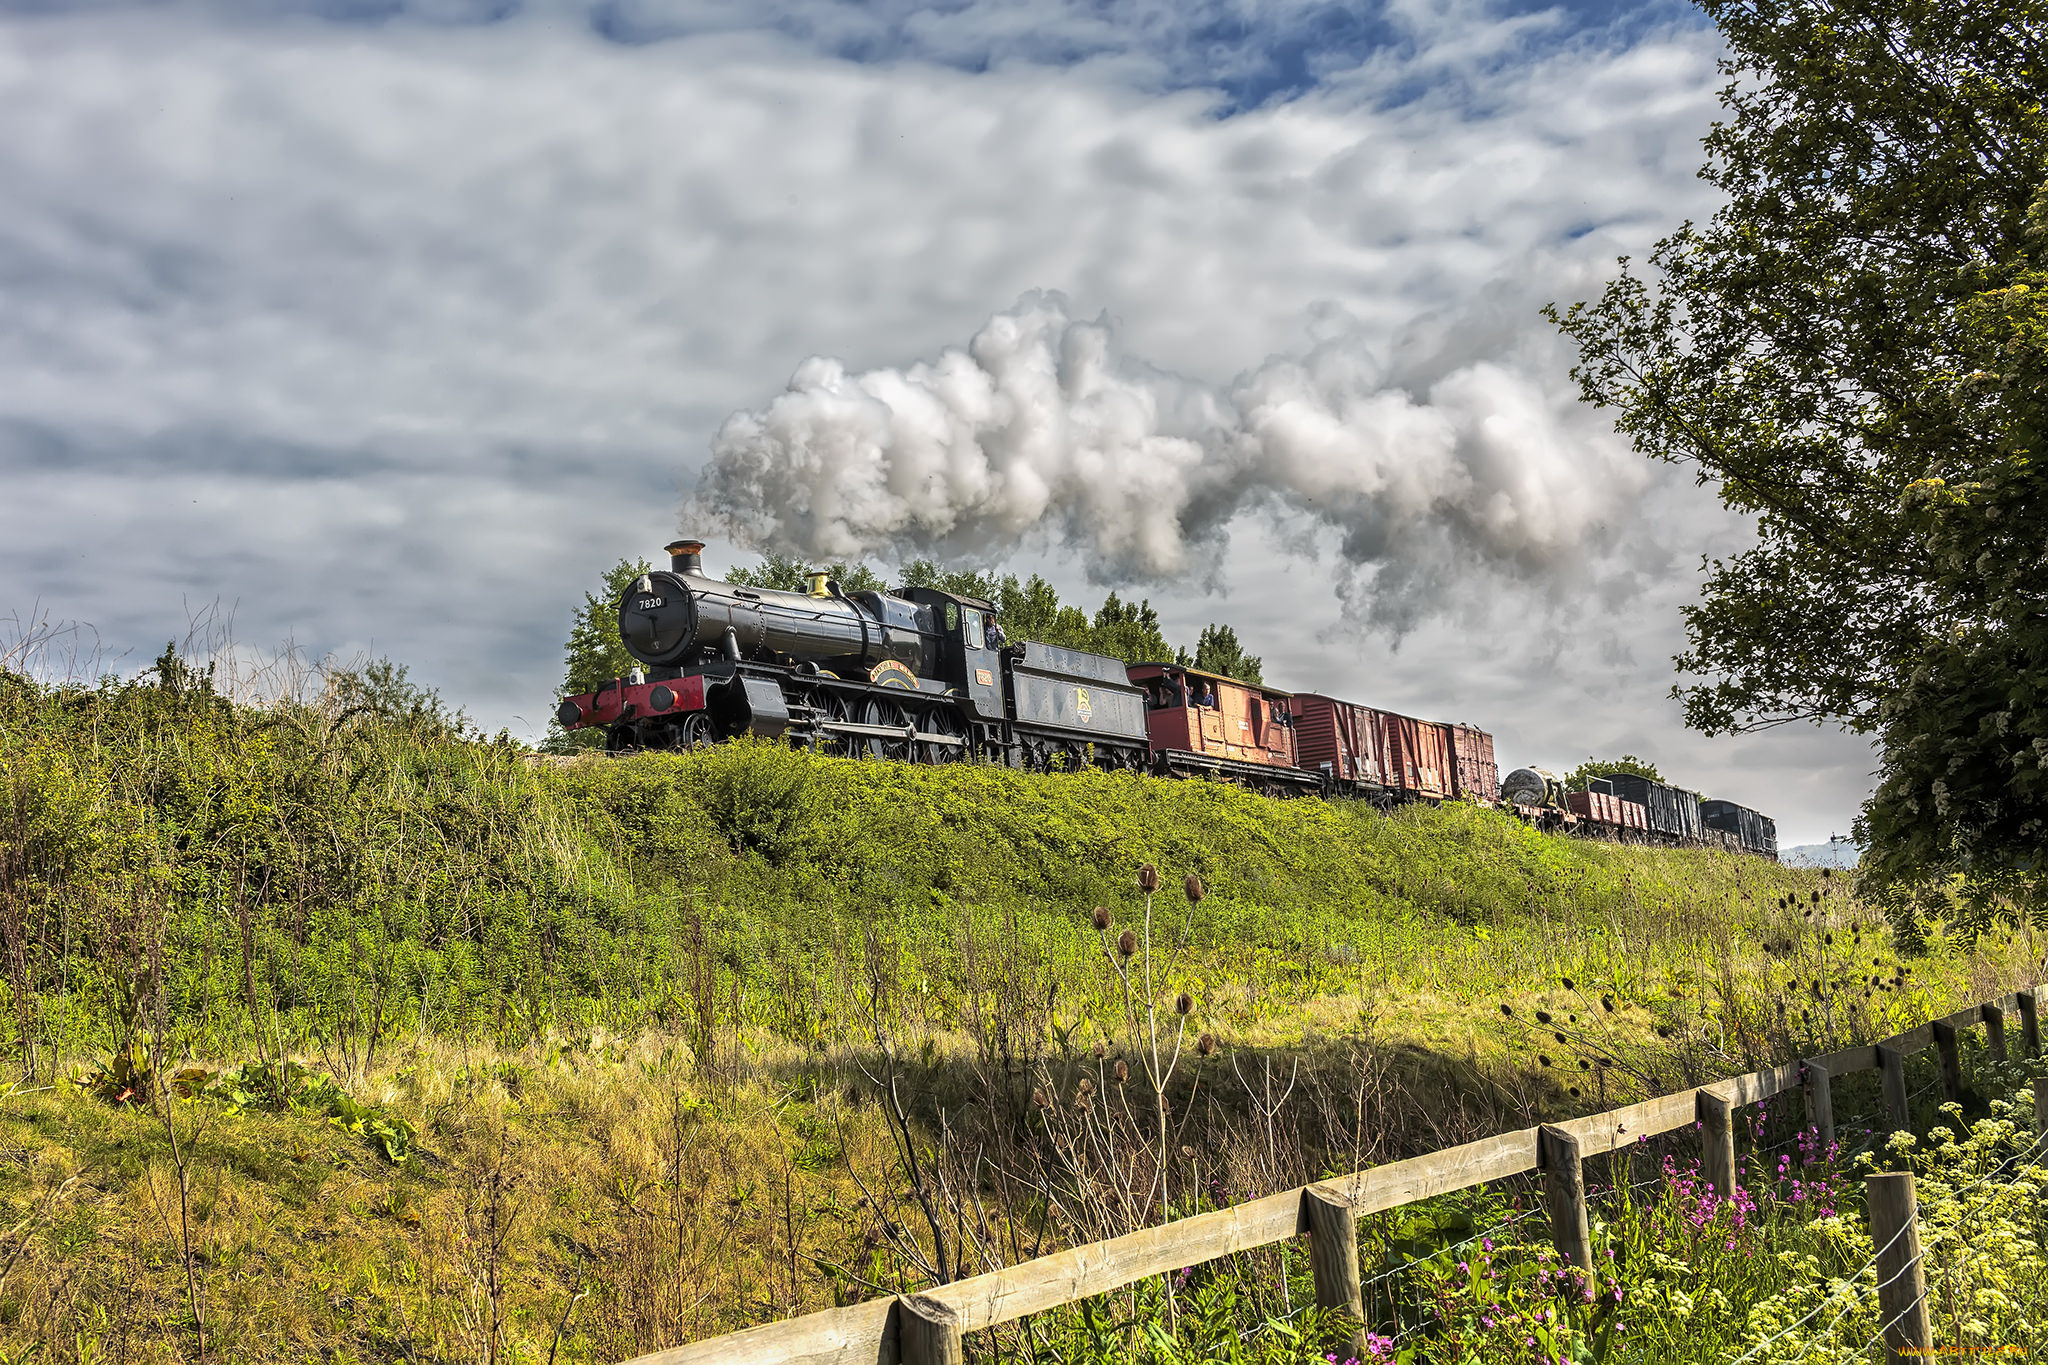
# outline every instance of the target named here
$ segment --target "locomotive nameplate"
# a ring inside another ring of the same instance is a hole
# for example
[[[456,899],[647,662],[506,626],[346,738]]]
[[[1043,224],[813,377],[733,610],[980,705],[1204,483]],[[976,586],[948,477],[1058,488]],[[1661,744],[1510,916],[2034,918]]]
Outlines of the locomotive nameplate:
[[[988,669],[975,669],[975,684],[982,686],[994,686],[994,681],[992,671]]]
[[[870,671],[869,681],[879,686],[917,690],[918,680],[912,670],[898,660],[886,659],[874,665]]]

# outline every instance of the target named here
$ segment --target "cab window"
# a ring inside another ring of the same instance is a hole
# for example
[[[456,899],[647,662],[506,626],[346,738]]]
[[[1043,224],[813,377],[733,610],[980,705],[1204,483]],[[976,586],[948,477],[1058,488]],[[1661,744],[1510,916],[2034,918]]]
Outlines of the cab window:
[[[944,617],[946,631],[951,631],[958,628],[960,614],[958,605],[950,603],[945,606]]]
[[[981,613],[969,610],[961,614],[965,647],[971,649],[980,649],[984,647]]]

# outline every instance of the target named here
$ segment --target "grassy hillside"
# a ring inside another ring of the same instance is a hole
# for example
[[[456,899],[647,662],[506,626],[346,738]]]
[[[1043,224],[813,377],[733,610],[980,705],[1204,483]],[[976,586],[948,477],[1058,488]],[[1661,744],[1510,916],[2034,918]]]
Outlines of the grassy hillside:
[[[0,1359],[189,1358],[201,1340],[221,1358],[606,1359],[963,1270],[1371,1161],[1881,1033],[2009,987],[2035,957],[2026,941],[1944,939],[1903,960],[1844,880],[1723,854],[1628,849],[1542,837],[1493,812],[1267,800],[1211,784],[858,763],[747,745],[687,756],[550,760],[463,736],[435,712],[332,686],[293,703],[238,707],[172,660],[153,677],[66,691],[0,675],[1,1047],[19,1077],[0,1109]],[[1149,899],[1136,881],[1146,863],[1163,879]]]

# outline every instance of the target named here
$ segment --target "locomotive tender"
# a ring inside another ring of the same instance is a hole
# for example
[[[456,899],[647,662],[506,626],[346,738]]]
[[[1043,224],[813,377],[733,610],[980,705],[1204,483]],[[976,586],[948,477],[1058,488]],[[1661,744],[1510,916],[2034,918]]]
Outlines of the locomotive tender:
[[[1173,663],[1124,664],[1106,656],[1034,642],[1005,642],[991,603],[926,587],[847,592],[825,573],[812,573],[806,592],[751,588],[711,578],[702,571],[702,541],[669,543],[670,568],[642,574],[629,585],[617,607],[621,642],[643,669],[560,703],[556,717],[565,729],[604,727],[608,749],[689,749],[749,734],[833,752],[938,764],[974,760],[1042,771],[1075,771],[1085,767],[1228,780],[1264,793],[1344,795],[1379,802],[1466,800],[1508,807],[1544,829],[1629,840],[1721,846],[1775,857],[1775,828],[1755,811],[1638,778],[1616,778],[1570,794],[1542,770],[1518,769],[1501,780],[1492,735],[1474,726],[1426,721],[1317,694],[1296,694]]]

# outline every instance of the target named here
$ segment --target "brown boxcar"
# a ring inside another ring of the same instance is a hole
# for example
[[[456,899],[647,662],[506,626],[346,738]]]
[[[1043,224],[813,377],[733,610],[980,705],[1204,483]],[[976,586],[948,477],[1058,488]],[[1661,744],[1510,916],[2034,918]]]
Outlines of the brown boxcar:
[[[1265,770],[1287,787],[1314,790],[1320,786],[1319,775],[1301,772],[1297,765],[1291,693],[1171,664],[1139,664],[1128,667],[1129,680],[1146,691],[1148,735],[1156,767],[1171,771],[1195,771],[1263,782],[1258,770]]]
[[[1319,694],[1297,694],[1293,699],[1298,764],[1302,767],[1328,775],[1336,790],[1352,794],[1387,791],[1394,786],[1387,758],[1385,734],[1374,709]]]
[[[1469,725],[1453,724],[1450,728],[1456,758],[1455,775],[1455,794],[1462,799],[1497,806],[1500,798],[1500,776],[1495,754],[1493,737],[1489,733]]]
[[[1456,759],[1449,726],[1383,711],[1376,713],[1384,736],[1388,766],[1392,779],[1391,786],[1406,797],[1443,801],[1454,794]]]

